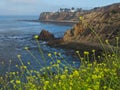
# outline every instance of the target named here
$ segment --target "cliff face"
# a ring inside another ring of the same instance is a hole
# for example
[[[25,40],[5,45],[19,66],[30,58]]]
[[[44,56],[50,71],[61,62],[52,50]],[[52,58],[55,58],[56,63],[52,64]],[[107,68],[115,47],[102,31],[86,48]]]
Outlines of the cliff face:
[[[120,37],[120,3],[116,3],[118,4],[115,4],[99,8],[92,10],[88,13],[83,15],[83,19],[78,23],[74,25],[72,29],[67,31],[66,32],[64,36],[64,41],[72,41],[70,40],[83,41],[96,42],[100,41],[97,39],[99,38],[104,41],[107,39],[113,44],[116,42],[115,39],[115,37]],[[120,44],[120,41],[119,42]]]
[[[39,20],[42,21],[57,20],[55,21],[65,20],[78,21],[79,20],[79,16],[87,12],[44,12],[40,14]]]

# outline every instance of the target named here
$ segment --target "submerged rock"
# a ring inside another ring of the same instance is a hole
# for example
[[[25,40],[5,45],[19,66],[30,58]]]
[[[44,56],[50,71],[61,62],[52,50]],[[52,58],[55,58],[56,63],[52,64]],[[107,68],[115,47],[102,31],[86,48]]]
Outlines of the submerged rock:
[[[43,29],[40,34],[38,39],[40,40],[47,41],[55,40],[55,39],[54,35],[46,30]]]

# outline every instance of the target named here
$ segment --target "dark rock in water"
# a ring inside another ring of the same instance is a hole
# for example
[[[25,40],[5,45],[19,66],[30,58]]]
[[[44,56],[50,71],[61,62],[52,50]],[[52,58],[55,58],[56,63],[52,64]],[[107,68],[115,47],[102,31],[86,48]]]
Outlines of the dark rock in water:
[[[39,36],[39,40],[48,41],[55,40],[55,38],[53,34],[45,30],[42,30]]]

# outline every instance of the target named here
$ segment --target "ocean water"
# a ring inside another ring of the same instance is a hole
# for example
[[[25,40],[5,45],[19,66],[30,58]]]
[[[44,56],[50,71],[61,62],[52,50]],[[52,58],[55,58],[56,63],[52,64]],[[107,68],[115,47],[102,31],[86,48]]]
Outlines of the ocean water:
[[[75,51],[63,49],[61,48],[57,48],[51,47],[45,44],[44,43],[43,41],[39,41],[41,46],[41,48],[44,54],[46,61],[47,64],[44,64],[44,63],[43,59],[42,59],[38,49],[38,46],[36,42],[33,38],[34,35],[39,35],[39,34],[42,29],[46,29],[47,30],[55,35],[55,37],[62,37],[67,29],[70,29],[72,26],[59,25],[43,23],[38,22],[34,22],[22,21],[23,20],[36,20],[40,17],[36,16],[0,16],[0,70],[3,71],[14,70],[16,69],[15,65],[20,64],[18,59],[17,56],[18,55],[20,54],[21,56],[21,58],[24,64],[27,65],[27,62],[31,62],[32,67],[39,70],[41,67],[35,60],[35,58],[30,55],[25,49],[24,51],[24,47],[29,47],[29,49],[38,60],[43,66],[48,65],[51,61],[52,60],[48,57],[47,56],[48,53],[59,52],[60,52],[67,62],[72,65],[73,62],[77,63],[74,65],[77,67],[78,67],[80,63],[77,57],[73,55]],[[10,65],[10,60],[12,61]]]

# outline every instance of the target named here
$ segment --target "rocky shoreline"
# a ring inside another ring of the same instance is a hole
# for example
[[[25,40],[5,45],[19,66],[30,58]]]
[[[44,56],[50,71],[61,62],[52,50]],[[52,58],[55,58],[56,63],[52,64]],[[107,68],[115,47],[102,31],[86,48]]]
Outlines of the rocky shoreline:
[[[118,42],[118,46],[120,46],[120,38],[119,40],[120,34],[120,3],[115,3],[117,4],[114,4],[106,6],[91,10],[89,13],[85,13],[80,19],[80,21],[73,21],[72,20],[72,24],[74,22],[76,23],[71,29],[66,31],[64,34],[63,38],[59,39],[55,39],[48,41],[48,45],[56,47],[61,47],[67,49],[71,49],[78,50],[83,52],[84,51],[90,51],[94,49],[99,52],[107,50],[111,50],[109,49],[117,47],[116,46],[116,42]],[[71,24],[71,21],[63,20],[59,20],[60,17],[56,17],[58,18],[50,21],[57,23],[58,21],[62,23],[63,21],[70,22]],[[51,20],[48,20],[45,17],[45,20],[40,19],[41,21],[45,21],[46,22]],[[102,47],[101,42],[103,42],[104,47]],[[110,48],[109,45],[112,46]],[[108,45],[106,44],[110,44]]]
[[[58,20],[60,21],[56,20],[16,20],[19,21],[31,22],[35,22],[48,23],[52,24],[65,25],[73,25],[79,22],[80,21],[76,21],[66,20]]]
[[[60,48],[71,50],[78,51],[83,54],[84,51],[89,51],[92,55],[92,50],[95,50],[96,52],[97,57],[98,55],[102,55],[103,52],[107,51],[111,52],[111,49],[108,45],[104,44],[101,45],[100,43],[94,43],[96,42],[92,43],[94,42],[82,41],[77,40],[79,41],[70,40],[72,41],[64,41],[64,39],[62,38],[55,38],[54,35],[49,32],[45,30],[42,30],[40,34],[39,33],[39,38],[37,39],[45,41],[48,43],[45,43],[51,47]],[[110,46],[114,49],[117,47]]]

